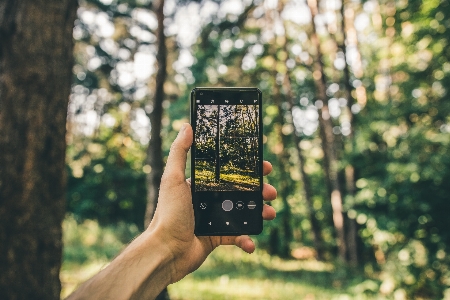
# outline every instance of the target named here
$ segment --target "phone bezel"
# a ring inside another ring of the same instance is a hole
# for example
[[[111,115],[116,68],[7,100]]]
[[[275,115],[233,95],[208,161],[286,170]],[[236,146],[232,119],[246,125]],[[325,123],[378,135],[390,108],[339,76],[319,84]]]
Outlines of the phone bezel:
[[[191,147],[191,185],[192,201],[194,209],[195,221],[196,219],[195,234],[198,235],[240,235],[245,234],[254,235],[262,233],[263,223],[262,214],[263,200],[262,196],[263,182],[263,136],[262,113],[262,93],[258,88],[248,87],[197,87],[192,90],[190,100],[190,117],[195,136],[196,117],[195,107],[196,93],[209,92],[225,94],[230,93],[230,95],[241,92],[246,93],[254,93],[258,96],[259,112],[258,110],[259,118],[258,127],[259,131],[258,140],[258,160],[260,173],[259,178],[260,186],[256,200],[257,206],[255,210],[251,212],[252,216],[252,224],[251,228],[247,230],[244,226],[233,227],[232,230],[227,229],[227,226],[221,226],[221,228],[207,228],[197,223],[204,215],[206,212],[200,210],[196,205],[195,201],[196,197],[195,193],[204,193],[195,191],[195,141]],[[244,195],[250,192],[238,191]],[[224,214],[216,212],[216,214],[222,214],[219,216],[213,215],[218,218]],[[222,194],[227,192],[217,192],[215,193]],[[233,212],[236,218],[237,212]],[[216,199],[221,199],[218,195]]]

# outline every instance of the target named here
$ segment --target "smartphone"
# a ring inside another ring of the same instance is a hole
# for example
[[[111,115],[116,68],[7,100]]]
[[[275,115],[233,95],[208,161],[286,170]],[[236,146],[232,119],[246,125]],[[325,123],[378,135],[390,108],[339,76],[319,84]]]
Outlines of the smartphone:
[[[230,235],[257,234],[261,233],[263,224],[262,213],[263,204],[262,189],[263,185],[262,172],[262,93],[256,88],[225,87],[217,88],[198,87],[193,89],[191,93],[191,122],[194,133],[194,141],[191,148],[191,184],[192,196],[195,218],[195,234],[200,236],[209,235]]]

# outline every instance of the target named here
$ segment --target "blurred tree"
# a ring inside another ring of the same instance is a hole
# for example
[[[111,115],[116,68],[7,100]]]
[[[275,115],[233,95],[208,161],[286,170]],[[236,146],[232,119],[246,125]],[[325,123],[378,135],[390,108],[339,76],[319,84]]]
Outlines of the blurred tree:
[[[331,203],[333,211],[333,220],[336,233],[339,256],[342,261],[347,261],[347,246],[345,237],[345,233],[343,213],[343,205],[341,185],[338,176],[338,158],[337,154],[338,148],[335,138],[331,116],[328,105],[328,97],[326,92],[327,88],[327,82],[326,75],[324,71],[323,60],[323,55],[319,38],[317,34],[315,22],[318,11],[318,6],[316,0],[308,0],[308,4],[311,14],[312,19],[311,24],[312,29],[310,38],[314,49],[314,54],[313,76],[316,87],[316,98],[321,101],[320,106],[319,120],[320,124],[320,133],[324,156],[324,169],[329,189]]]
[[[377,33],[377,45],[370,50],[365,47],[366,56],[372,58],[364,72],[374,81],[367,81],[367,106],[361,113],[364,123],[358,117],[355,121],[360,130],[356,135],[357,156],[354,163],[358,177],[356,199],[357,221],[365,227],[361,232],[366,244],[373,247],[378,268],[389,274],[383,281],[384,286],[391,284],[392,290],[386,288],[385,293],[403,289],[409,298],[442,299],[444,290],[450,288],[447,281],[449,261],[447,251],[450,243],[448,231],[449,219],[446,212],[450,209],[448,199],[449,186],[444,183],[449,177],[449,147],[450,136],[448,128],[450,111],[448,99],[448,88],[450,81],[450,49],[444,46],[449,44],[449,1],[422,2],[418,1],[401,2],[387,1],[375,6],[366,6],[366,10],[374,14],[371,30]]]
[[[358,52],[357,43],[357,38],[354,26],[354,12],[353,8],[342,0],[340,11],[340,17],[341,21],[340,26],[342,36],[338,46],[342,53],[345,61],[343,69],[343,75],[344,97],[347,101],[347,112],[346,110],[347,121],[349,125],[349,132],[345,141],[345,151],[351,155],[354,150],[354,127],[352,107],[356,102],[352,94],[354,90],[352,84],[349,61],[349,54],[347,49],[347,45],[353,46],[355,51]],[[357,266],[359,261],[357,243],[357,224],[355,218],[346,218],[347,226],[347,231],[346,235],[348,248],[348,255],[349,263],[354,266]],[[355,170],[352,164],[347,161],[344,171],[345,173],[345,179],[347,199],[353,199],[356,190],[355,181]],[[358,74],[360,78],[363,74]]]
[[[65,189],[64,162],[66,145],[65,140],[65,129],[67,106],[70,89],[73,54],[72,32],[78,2],[73,0],[58,1],[0,1],[0,111],[0,198],[0,270],[0,299],[59,299],[61,288],[59,278],[62,248],[61,224],[65,213],[64,198]]]
[[[164,91],[164,86],[167,75],[167,54],[166,37],[164,31],[164,0],[158,0],[153,3],[158,24],[156,36],[157,47],[156,60],[157,67],[154,97],[151,102],[151,111],[149,117],[151,126],[150,139],[147,150],[147,162],[151,170],[147,175],[147,205],[145,217],[145,227],[147,227],[153,217],[157,204],[159,193],[159,189],[164,166],[162,151],[161,126],[161,122],[163,115],[163,109],[162,105],[165,96]]]
[[[321,230],[315,215],[315,211],[313,203],[313,197],[311,180],[305,170],[305,163],[306,161],[300,146],[302,139],[300,135],[293,129],[291,134],[293,143],[297,153],[299,166],[300,180],[303,184],[302,191],[302,195],[307,204],[307,211],[309,220],[311,227],[311,231],[313,238],[313,244],[316,251],[316,257],[319,261],[323,259],[323,240]],[[285,70],[282,83],[285,93],[285,102],[291,117],[294,118],[293,109],[295,104],[294,101],[295,97],[291,81],[291,75],[287,66],[289,65],[288,44],[288,37],[286,34],[283,39],[279,39],[281,43],[280,47],[285,54],[282,62],[287,67],[280,70]],[[288,29],[286,25],[286,20],[282,20],[285,34]],[[279,10],[282,12],[284,8],[283,4]],[[282,111],[282,105],[279,105],[279,110]],[[293,123],[289,125],[293,127]]]

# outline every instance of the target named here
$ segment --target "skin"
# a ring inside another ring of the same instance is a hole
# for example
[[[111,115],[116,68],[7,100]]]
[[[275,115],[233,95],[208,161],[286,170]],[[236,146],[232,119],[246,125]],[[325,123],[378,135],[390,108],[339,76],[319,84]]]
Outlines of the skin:
[[[68,299],[153,299],[168,285],[178,281],[199,267],[213,250],[220,245],[234,245],[251,254],[255,249],[255,244],[249,236],[207,236],[198,237],[194,235],[194,214],[191,195],[190,180],[185,178],[185,170],[187,154],[193,141],[193,132],[191,126],[185,123],[171,147],[165,170],[162,178],[158,203],[153,220],[147,229],[139,236],[116,258],[103,270],[77,289]],[[277,194],[275,188],[268,184],[264,184],[263,191],[263,198],[267,201],[275,199]],[[262,214],[264,220],[271,220],[275,218],[276,213],[273,208],[265,203]],[[269,174],[273,168],[269,162],[263,161],[263,175]]]

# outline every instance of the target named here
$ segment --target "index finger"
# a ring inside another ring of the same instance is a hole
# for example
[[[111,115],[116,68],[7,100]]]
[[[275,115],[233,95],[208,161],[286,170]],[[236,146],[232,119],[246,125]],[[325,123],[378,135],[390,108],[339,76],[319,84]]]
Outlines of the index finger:
[[[272,170],[272,164],[268,161],[264,160],[263,163],[263,175],[265,176],[269,174]]]

